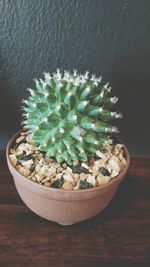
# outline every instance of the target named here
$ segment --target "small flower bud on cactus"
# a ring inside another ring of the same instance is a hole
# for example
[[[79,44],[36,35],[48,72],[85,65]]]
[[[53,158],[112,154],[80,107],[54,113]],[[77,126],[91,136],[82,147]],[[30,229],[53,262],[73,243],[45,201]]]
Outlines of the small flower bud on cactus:
[[[121,117],[121,114],[113,111],[111,109],[118,100],[116,97],[110,97],[109,94],[111,90],[110,84],[103,85],[101,82],[101,78],[96,78],[94,74],[90,79],[88,72],[83,75],[78,74],[76,70],[71,74],[66,71],[62,74],[59,70],[51,76],[48,72],[44,74],[44,80],[35,80],[36,86],[36,90],[28,89],[31,95],[28,99],[22,102],[26,105],[24,109],[26,112],[24,115],[25,119],[23,123],[25,128],[31,135],[33,142],[39,146],[40,151],[46,152],[46,156],[55,158],[60,163],[64,161],[71,165],[74,160],[78,160],[85,162],[96,155],[94,154],[103,143],[110,140],[111,133],[119,131],[115,127],[108,123],[113,120]]]

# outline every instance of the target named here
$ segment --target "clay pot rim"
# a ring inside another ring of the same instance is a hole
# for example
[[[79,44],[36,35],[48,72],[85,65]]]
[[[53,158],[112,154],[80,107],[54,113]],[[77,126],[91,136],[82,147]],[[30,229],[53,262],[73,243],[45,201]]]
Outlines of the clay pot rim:
[[[9,158],[9,152],[13,144],[17,137],[23,130],[21,130],[16,133],[16,135],[15,133],[8,143],[6,149],[6,156],[7,160],[13,169],[16,174],[20,176],[20,178],[24,180],[25,182],[30,184],[32,185],[34,184],[37,189],[42,189],[48,192],[59,192],[71,194],[80,194],[88,192],[93,192],[98,191],[102,189],[107,187],[107,188],[111,187],[111,185],[116,183],[117,181],[122,179],[122,178],[126,173],[129,167],[130,163],[130,156],[127,148],[125,144],[117,137],[118,140],[123,146],[124,151],[126,160],[126,165],[123,171],[116,177],[110,181],[110,182],[103,185],[101,185],[97,187],[87,189],[77,190],[60,189],[58,188],[47,187],[34,182],[34,181],[28,179],[16,170]]]

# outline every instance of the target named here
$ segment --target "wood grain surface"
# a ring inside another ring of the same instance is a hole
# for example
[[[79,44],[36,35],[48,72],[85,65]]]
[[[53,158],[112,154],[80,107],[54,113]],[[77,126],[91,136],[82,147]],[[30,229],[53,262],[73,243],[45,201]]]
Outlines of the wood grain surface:
[[[15,188],[12,177],[7,167],[4,150],[0,150],[0,267],[15,267],[30,266],[43,267],[47,266],[70,267],[78,267],[121,266],[150,266],[150,158],[132,158],[129,172],[124,182],[120,187],[117,194],[111,203],[102,213],[87,221],[70,226],[61,226],[55,223],[47,221],[37,216],[26,207],[20,198]]]

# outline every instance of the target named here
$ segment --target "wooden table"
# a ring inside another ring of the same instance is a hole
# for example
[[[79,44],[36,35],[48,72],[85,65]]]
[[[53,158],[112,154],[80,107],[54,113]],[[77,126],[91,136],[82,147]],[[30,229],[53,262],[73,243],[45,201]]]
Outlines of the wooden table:
[[[12,177],[8,170],[5,157],[5,151],[1,150],[0,153],[0,267],[23,267],[21,266],[33,267],[37,266],[42,267],[46,266],[69,267],[84,267],[115,266],[119,267],[126,266],[150,266],[150,158],[132,158],[129,173],[123,184],[121,186],[116,196],[111,203],[102,213],[87,221],[70,226],[61,226],[53,222],[46,221],[33,213],[27,208],[21,200],[15,188]]]

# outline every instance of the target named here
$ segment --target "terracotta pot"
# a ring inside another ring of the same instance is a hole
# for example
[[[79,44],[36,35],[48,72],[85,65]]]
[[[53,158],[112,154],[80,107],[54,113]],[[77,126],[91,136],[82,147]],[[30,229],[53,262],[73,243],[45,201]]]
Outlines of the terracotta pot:
[[[17,137],[21,133],[19,132],[11,139],[7,146],[6,154],[7,158],[8,166],[12,175],[14,179],[15,185],[20,196],[26,205],[34,212],[44,218],[58,223],[64,225],[69,225],[88,219],[102,211],[109,203],[115,194],[120,184],[123,180],[127,172],[129,165],[130,159],[129,152],[124,144],[124,154],[127,161],[126,167],[119,176],[107,184],[94,188],[90,189],[78,190],[69,190],[50,188],[44,186],[36,183],[28,179],[22,175],[15,169],[10,160],[8,156],[10,149],[13,145]]]

